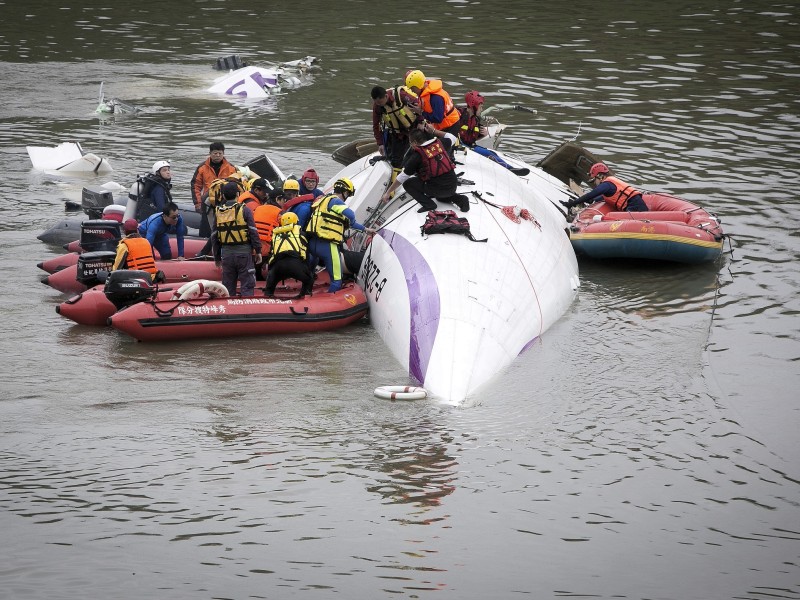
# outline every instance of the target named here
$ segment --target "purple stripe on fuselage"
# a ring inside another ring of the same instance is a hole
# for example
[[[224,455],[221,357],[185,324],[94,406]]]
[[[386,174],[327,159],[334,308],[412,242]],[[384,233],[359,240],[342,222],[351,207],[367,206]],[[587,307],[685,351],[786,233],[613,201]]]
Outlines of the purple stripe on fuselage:
[[[440,298],[436,281],[428,263],[415,247],[404,237],[396,233],[383,229],[378,232],[392,249],[403,270],[409,294],[410,320],[409,374],[422,385],[424,382],[438,328],[440,316]]]

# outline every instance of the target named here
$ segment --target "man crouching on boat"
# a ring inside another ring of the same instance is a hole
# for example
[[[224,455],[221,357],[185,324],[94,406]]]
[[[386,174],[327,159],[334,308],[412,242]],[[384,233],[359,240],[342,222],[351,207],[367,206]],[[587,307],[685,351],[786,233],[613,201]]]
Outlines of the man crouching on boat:
[[[419,213],[438,209],[434,199],[455,204],[461,212],[469,211],[469,202],[467,197],[456,193],[458,182],[454,162],[448,153],[458,141],[452,134],[436,129],[430,123],[425,123],[422,129],[413,130],[409,134],[411,149],[406,155],[403,164],[403,170],[382,196],[380,202],[386,204],[395,190],[401,185],[420,204]]]
[[[595,187],[587,193],[570,201],[560,201],[567,209],[584,203],[592,203],[602,198],[608,204],[616,211],[645,212],[649,210],[642,197],[642,193],[630,185],[610,175],[608,167],[602,163],[596,163],[589,169],[590,182],[595,182]]]

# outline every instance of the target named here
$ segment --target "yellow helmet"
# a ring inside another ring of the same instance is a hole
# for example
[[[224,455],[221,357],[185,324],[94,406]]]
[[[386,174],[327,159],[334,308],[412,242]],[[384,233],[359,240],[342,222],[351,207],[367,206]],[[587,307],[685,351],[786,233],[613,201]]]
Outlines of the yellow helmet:
[[[287,179],[283,184],[282,189],[284,192],[289,191],[294,191],[299,194],[300,189],[298,180],[292,179]]]
[[[334,184],[333,189],[334,193],[347,194],[347,197],[352,196],[355,192],[355,188],[351,180],[347,178],[339,178]]]
[[[293,212],[288,212],[283,214],[280,218],[280,222],[281,226],[291,225],[295,225],[298,223],[298,219],[297,215]]]
[[[411,70],[406,73],[405,85],[409,87],[415,87],[421,89],[423,88],[426,78],[422,71],[418,70]]]

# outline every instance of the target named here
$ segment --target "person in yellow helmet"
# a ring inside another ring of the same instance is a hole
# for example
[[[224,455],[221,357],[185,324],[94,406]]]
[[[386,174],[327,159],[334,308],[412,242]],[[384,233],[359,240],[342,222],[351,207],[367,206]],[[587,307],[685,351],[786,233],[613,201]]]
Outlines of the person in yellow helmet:
[[[458,109],[454,104],[449,94],[445,91],[441,80],[435,79],[427,79],[421,70],[411,70],[406,73],[405,83],[419,98],[422,117],[437,129],[458,136],[460,128],[460,121],[461,115]]]
[[[266,295],[273,297],[278,283],[287,279],[295,279],[301,282],[302,287],[298,297],[311,294],[314,278],[307,261],[307,240],[298,223],[298,216],[294,213],[288,212],[280,216],[280,226],[274,229],[272,233],[272,245],[270,253],[266,287],[264,289]]]

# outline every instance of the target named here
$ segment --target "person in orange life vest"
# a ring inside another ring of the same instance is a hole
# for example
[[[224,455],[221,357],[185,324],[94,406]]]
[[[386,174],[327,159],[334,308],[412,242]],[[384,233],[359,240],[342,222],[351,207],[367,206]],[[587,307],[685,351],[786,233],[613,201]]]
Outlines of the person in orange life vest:
[[[254,220],[262,246],[262,261],[256,264],[256,278],[260,281],[265,279],[264,269],[267,264],[267,258],[270,252],[274,229],[278,227],[284,201],[283,191],[279,189],[269,190],[265,179],[257,179],[252,183],[251,190],[257,192],[259,197],[263,196],[264,200],[253,212]]]
[[[117,247],[115,259],[111,271],[125,269],[140,270],[148,272],[155,278],[158,272],[156,265],[152,247],[148,241],[139,234],[138,223],[135,219],[127,219],[123,224],[123,231],[125,235],[120,241]]]
[[[238,196],[237,201],[240,203],[245,203],[253,212],[266,201],[268,197],[269,187],[265,179],[261,178],[253,181],[250,185],[249,189]]]
[[[197,167],[191,180],[190,187],[196,212],[202,213],[202,217],[199,232],[199,237],[210,237],[210,227],[209,214],[212,208],[204,203],[210,185],[215,179],[228,177],[236,172],[236,167],[225,158],[225,145],[219,141],[209,144],[209,157]]]
[[[239,192],[236,182],[228,182],[222,188],[223,203],[216,206],[212,225],[212,250],[217,266],[222,266],[222,282],[232,297],[236,293],[237,281],[240,285],[239,293],[243,297],[253,296],[256,282],[255,263],[261,261],[261,242],[254,221],[252,211],[244,204],[236,202]]]
[[[408,139],[408,132],[414,128],[419,120],[419,99],[407,87],[398,87],[388,90],[380,86],[374,86],[371,91],[371,96],[373,101],[372,116],[372,122],[373,134],[380,154],[387,159],[392,167],[397,169],[401,167],[403,157],[410,146]]]
[[[469,199],[464,195],[456,193],[458,181],[455,171],[455,164],[449,156],[449,151],[457,142],[454,135],[436,129],[427,122],[422,128],[412,131],[409,135],[411,147],[403,163],[403,170],[392,183],[380,199],[381,204],[388,202],[394,191],[401,185],[421,206],[417,212],[425,212],[438,209],[434,197],[440,201],[454,203],[463,213],[469,210]]]
[[[459,123],[460,127],[458,137],[462,143],[477,153],[483,155],[518,175],[522,176],[530,174],[530,169],[512,167],[494,151],[477,144],[478,139],[485,137],[488,133],[488,128],[485,124],[481,115],[484,103],[484,98],[478,91],[472,90],[465,95],[466,106],[460,107],[461,115]]]
[[[299,188],[298,195],[313,194],[314,198],[315,198],[323,194],[323,192],[318,186],[320,179],[316,171],[312,168],[308,168],[303,174],[299,182]]]
[[[419,97],[421,116],[438,130],[444,131],[457,136],[460,129],[460,113],[453,103],[450,96],[443,88],[441,80],[431,79],[426,79],[425,75],[419,70],[411,70],[406,73],[405,85]]]
[[[560,201],[567,209],[580,204],[594,202],[602,198],[607,203],[616,211],[644,212],[649,210],[642,197],[642,192],[617,178],[610,175],[608,167],[602,163],[596,163],[591,167],[589,172],[590,180],[595,186],[592,190],[581,196],[569,201]]]

